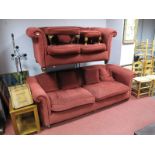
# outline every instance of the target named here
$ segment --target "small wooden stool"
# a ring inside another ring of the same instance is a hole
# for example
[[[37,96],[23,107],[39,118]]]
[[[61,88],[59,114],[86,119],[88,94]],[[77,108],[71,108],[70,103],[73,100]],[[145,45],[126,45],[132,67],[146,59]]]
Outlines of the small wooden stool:
[[[151,96],[153,96],[155,92],[155,75],[148,75],[145,77],[149,78],[152,82],[151,91]]]
[[[11,104],[10,103],[10,108],[9,106],[12,121],[15,133],[16,134],[29,134],[37,131],[38,133],[40,130],[40,123],[38,115],[37,105],[34,104],[30,105],[17,109],[13,109]]]
[[[137,77],[133,78],[133,79],[132,94],[136,96],[138,98],[143,95],[147,95],[150,96],[152,84],[152,80],[146,77],[147,76],[143,76],[141,77]]]

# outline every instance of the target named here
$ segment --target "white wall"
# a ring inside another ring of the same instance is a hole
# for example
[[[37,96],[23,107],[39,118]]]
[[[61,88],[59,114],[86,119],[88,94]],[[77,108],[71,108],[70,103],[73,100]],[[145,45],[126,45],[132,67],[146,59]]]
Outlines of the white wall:
[[[155,31],[155,19],[141,19],[139,20],[138,29],[138,37],[137,37],[139,41],[146,41],[146,39],[150,39],[148,40],[151,41],[154,39]]]
[[[85,26],[94,27],[92,26],[101,27],[106,27],[106,20],[102,19],[90,19],[86,20],[80,19],[62,19],[56,20],[58,19],[40,20],[34,20],[30,19],[24,20],[4,19],[0,19],[0,73],[5,73],[17,71],[16,70],[14,63],[14,61],[11,61],[11,59],[10,55],[13,51],[11,39],[11,33],[14,33],[15,37],[15,41],[18,46],[19,44],[20,50],[21,52],[29,54],[28,55],[28,60],[26,61],[22,61],[23,65],[23,68],[29,70],[30,75],[34,75],[40,73],[41,71],[40,67],[35,61],[33,53],[32,42],[30,38],[25,34],[26,29],[31,26],[41,27],[42,26]],[[99,62],[102,63],[104,62]]]
[[[121,52],[120,65],[125,65],[132,64],[134,55],[134,44],[124,45],[122,43]]]
[[[117,35],[114,39],[113,37],[112,43],[112,47],[111,52],[110,59],[109,63],[116,64],[120,65],[121,53],[122,40],[123,32],[123,25],[124,23],[122,19],[110,19],[112,20],[107,20],[107,27],[113,28],[117,31]]]

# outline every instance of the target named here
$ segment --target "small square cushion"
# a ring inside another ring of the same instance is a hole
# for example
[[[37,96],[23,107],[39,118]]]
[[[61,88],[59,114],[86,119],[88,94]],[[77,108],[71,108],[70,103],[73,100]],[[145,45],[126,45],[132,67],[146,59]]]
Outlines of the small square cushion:
[[[36,78],[40,85],[45,91],[45,92],[49,92],[58,90],[59,89],[57,83],[56,74],[54,73],[42,73],[44,74],[37,75]]]
[[[75,88],[80,87],[80,80],[79,76],[76,71],[72,70],[68,70],[66,71],[62,71],[58,73],[59,80],[60,84],[60,88],[64,90],[68,89],[72,89]]]
[[[100,82],[99,77],[99,72],[98,68],[93,67],[91,68],[85,68],[84,71],[84,76],[85,84],[88,85],[86,84],[90,85],[88,84],[94,84]]]
[[[114,81],[114,77],[113,79],[112,74],[108,69],[105,68],[107,67],[100,67],[99,70],[100,76],[100,80],[103,81]]]
[[[57,35],[59,43],[68,44],[72,42],[72,37],[69,35]]]

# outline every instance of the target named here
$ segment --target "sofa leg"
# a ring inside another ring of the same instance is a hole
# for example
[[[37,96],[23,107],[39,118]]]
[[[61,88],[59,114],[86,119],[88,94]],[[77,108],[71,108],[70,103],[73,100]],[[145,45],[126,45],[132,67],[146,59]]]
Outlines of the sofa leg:
[[[46,72],[47,69],[45,68],[41,68],[41,69],[43,73]]]
[[[51,125],[47,125],[46,128],[51,128]]]
[[[108,62],[108,60],[105,60],[105,64],[109,63]]]

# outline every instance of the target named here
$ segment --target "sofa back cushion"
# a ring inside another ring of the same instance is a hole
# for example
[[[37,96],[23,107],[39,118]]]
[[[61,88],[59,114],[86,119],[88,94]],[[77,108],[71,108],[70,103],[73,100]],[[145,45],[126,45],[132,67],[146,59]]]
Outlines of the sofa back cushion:
[[[90,66],[92,67],[84,67],[83,69],[84,73],[83,71],[84,75],[83,73],[84,77],[84,80],[86,85],[93,84],[100,82],[99,75],[99,69],[96,67]]]
[[[60,71],[58,74],[59,84],[61,89],[65,90],[67,89],[71,89],[76,88],[81,86],[79,85],[81,85],[79,72],[76,70],[68,70],[64,71]]]
[[[45,91],[46,92],[50,92],[55,91],[59,89],[57,83],[56,73],[42,73],[44,74],[40,74],[36,76],[36,78],[40,85]]]
[[[103,81],[114,81],[114,77],[113,79],[112,74],[109,69],[108,69],[104,66],[100,67],[99,68],[100,80]]]
[[[71,36],[69,35],[57,35],[58,39],[59,42],[63,44],[70,44],[72,41],[73,40]]]

